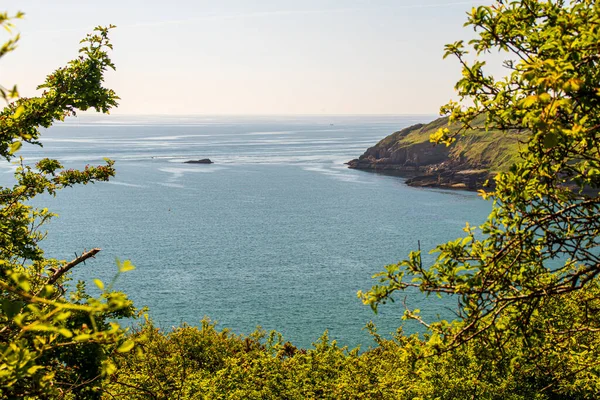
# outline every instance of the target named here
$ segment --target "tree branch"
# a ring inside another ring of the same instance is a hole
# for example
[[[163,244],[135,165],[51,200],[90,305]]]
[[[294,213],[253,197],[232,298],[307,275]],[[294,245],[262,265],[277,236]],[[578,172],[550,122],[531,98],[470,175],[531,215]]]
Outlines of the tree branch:
[[[74,267],[79,264],[90,258],[94,258],[97,253],[102,250],[99,248],[95,248],[91,250],[82,254],[56,271],[48,280],[47,284],[54,284],[57,280]]]

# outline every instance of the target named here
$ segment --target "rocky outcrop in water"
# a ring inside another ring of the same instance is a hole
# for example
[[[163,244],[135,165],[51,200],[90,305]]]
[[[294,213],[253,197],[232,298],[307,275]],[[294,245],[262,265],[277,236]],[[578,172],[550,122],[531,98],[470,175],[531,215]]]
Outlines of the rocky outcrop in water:
[[[210,164],[214,163],[209,159],[208,158],[204,159],[194,160],[185,161],[184,163],[189,164]]]
[[[383,139],[376,145],[368,149],[357,159],[349,161],[347,165],[351,168],[407,177],[406,183],[411,186],[426,187],[437,187],[476,190],[482,187],[487,180],[493,185],[493,175],[510,163],[516,151],[517,140],[513,134],[501,132],[474,130],[472,134],[458,139],[452,146],[436,145],[429,141],[429,136],[441,127],[447,126],[447,118],[442,118],[427,124],[417,124],[397,132]]]

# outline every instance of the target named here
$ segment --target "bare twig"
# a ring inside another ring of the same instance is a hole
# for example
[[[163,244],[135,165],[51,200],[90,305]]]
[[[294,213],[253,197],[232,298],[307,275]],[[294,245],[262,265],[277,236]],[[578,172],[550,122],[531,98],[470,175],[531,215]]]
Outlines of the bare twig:
[[[97,253],[101,251],[98,247],[91,250],[82,254],[56,271],[48,280],[48,284],[53,284],[62,276],[74,267],[79,264],[90,258],[94,258]]]

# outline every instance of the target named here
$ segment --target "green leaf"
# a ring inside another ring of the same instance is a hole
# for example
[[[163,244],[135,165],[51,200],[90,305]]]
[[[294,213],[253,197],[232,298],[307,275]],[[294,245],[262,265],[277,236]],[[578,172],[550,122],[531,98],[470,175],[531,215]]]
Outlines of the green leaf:
[[[35,365],[27,369],[27,373],[31,375],[35,374],[35,373],[41,369],[45,368],[44,367],[39,365]]]
[[[552,99],[549,93],[543,93],[539,96],[539,100],[544,103],[549,103]]]
[[[117,371],[117,368],[112,361],[108,360],[104,362],[102,366],[102,374],[106,376],[111,375]]]
[[[97,279],[95,279],[93,280],[96,285],[100,290],[104,290],[104,284],[101,280]]]
[[[9,319],[13,319],[17,314],[19,314],[23,307],[24,303],[25,302],[6,299],[2,301],[2,309],[6,315]]]
[[[531,106],[537,102],[538,100],[538,96],[536,95],[531,95],[533,96],[529,96],[522,101],[522,104],[524,108],[527,108]]]
[[[129,261],[131,260],[126,260],[123,262],[121,263],[118,259],[117,261],[117,265],[120,273],[121,272],[127,272],[135,269],[135,266]]]
[[[23,113],[25,109],[25,107],[21,105],[22,106],[17,107],[13,116],[14,119],[18,119]]]
[[[75,336],[74,340],[77,341],[81,342],[88,341],[91,337],[91,335],[87,334],[80,334],[76,336]]]
[[[15,141],[10,144],[9,149],[10,154],[15,154],[22,146],[22,142],[20,141]]]
[[[29,281],[26,276],[22,275],[17,275],[16,277],[16,281],[19,287],[26,292],[29,292],[31,289],[31,285]]]
[[[65,328],[62,328],[58,330],[58,334],[59,333],[65,337],[67,338],[71,338],[73,335],[71,331]]]
[[[121,353],[125,353],[128,352],[134,347],[135,343],[133,340],[128,340],[123,343],[117,348],[117,352]]]

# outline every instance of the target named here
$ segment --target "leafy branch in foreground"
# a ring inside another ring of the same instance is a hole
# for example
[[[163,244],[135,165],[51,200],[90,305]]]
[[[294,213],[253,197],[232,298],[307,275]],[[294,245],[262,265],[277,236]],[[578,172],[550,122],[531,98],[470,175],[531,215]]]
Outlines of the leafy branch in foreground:
[[[6,12],[0,12],[0,28],[4,28],[4,30],[11,34],[14,29],[14,25],[12,20],[23,18],[24,14],[22,12],[18,12],[14,15],[10,15]],[[1,58],[8,53],[16,49],[20,36],[21,35],[17,34],[12,36],[0,46],[0,58]],[[16,85],[9,89],[0,84],[0,96],[6,101],[17,98],[18,97],[18,93]]]
[[[509,348],[522,348],[522,358],[537,363],[547,384],[543,391],[567,391],[579,377],[587,377],[598,383],[600,375],[600,292],[598,287],[600,270],[600,197],[600,91],[599,44],[600,5],[590,0],[560,1],[515,1],[496,1],[493,5],[474,8],[465,24],[474,28],[479,36],[467,44],[460,41],[447,46],[446,56],[455,55],[463,67],[463,78],[455,85],[461,100],[469,100],[467,107],[453,101],[442,108],[442,113],[450,116],[450,121],[462,123],[464,133],[476,117],[484,116],[489,129],[528,132],[519,161],[508,172],[497,175],[495,191],[480,195],[493,201],[493,209],[486,222],[477,230],[467,225],[465,237],[436,247],[437,260],[431,265],[424,267],[420,252],[412,252],[408,259],[377,275],[380,283],[359,296],[375,309],[398,293],[414,286],[429,295],[448,296],[458,301],[456,321],[434,321],[426,324],[431,336],[428,355],[451,350],[471,341],[488,348],[498,359],[507,361],[507,374],[522,364],[504,360]],[[511,58],[503,63],[509,73],[499,81],[487,74],[484,61],[469,61],[469,48],[477,57],[499,50]],[[442,128],[432,138],[433,142],[451,144],[457,136]],[[405,317],[425,323],[414,310],[407,309]],[[588,390],[598,394],[600,387],[596,382]]]
[[[0,319],[0,398],[55,398],[70,395],[80,398],[98,398],[101,378],[114,372],[115,367],[109,357],[113,353],[129,351],[134,343],[125,337],[125,331],[113,320],[133,316],[133,306],[125,295],[108,288],[97,299],[87,295],[83,284],[79,284],[75,292],[68,296],[63,286],[72,268],[97,254],[99,249],[86,252],[69,263],[45,257],[39,243],[46,235],[40,228],[54,216],[47,208],[38,209],[30,205],[32,198],[45,193],[54,196],[59,190],[76,185],[108,180],[115,173],[112,160],[100,166],[87,166],[82,170],[64,169],[58,160],[42,159],[32,167],[20,159],[15,173],[16,183],[11,187],[0,187]],[[82,41],[79,57],[51,74],[39,88],[45,89],[40,97],[19,98],[9,103],[0,113],[0,156],[11,162],[23,143],[39,144],[40,128],[46,128],[79,110],[91,108],[107,113],[119,100],[113,91],[102,86],[105,70],[115,68],[105,50],[111,47],[108,37],[109,28],[99,27]],[[0,56],[15,49],[18,36],[10,39],[1,47]],[[7,101],[17,97],[16,87],[9,91],[2,88],[0,92]],[[0,14],[0,25],[7,27],[10,20],[6,14]],[[120,272],[134,268],[128,263],[119,264]]]

